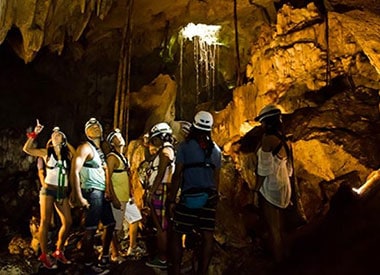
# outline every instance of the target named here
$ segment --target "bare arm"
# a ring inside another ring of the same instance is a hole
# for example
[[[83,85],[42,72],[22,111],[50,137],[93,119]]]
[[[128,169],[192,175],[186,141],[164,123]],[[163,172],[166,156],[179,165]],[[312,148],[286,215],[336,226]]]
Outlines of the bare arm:
[[[181,186],[182,182],[183,175],[184,165],[183,163],[177,163],[176,166],[172,181],[171,186],[169,190],[168,199],[169,202],[174,202],[180,186]]]
[[[33,148],[33,144],[34,140],[33,138],[28,138],[23,147],[23,151],[28,154],[35,157],[45,157],[47,154],[47,150],[44,148]]]
[[[159,157],[160,158],[157,176],[156,177],[151,188],[150,193],[153,194],[156,192],[159,186],[162,182],[163,178],[165,174],[166,169],[170,163],[170,160],[168,156],[162,153],[164,152],[162,150]]]
[[[71,156],[74,156],[76,152],[75,148],[69,143],[67,143],[67,146],[69,150]]]
[[[262,141],[261,148],[263,152],[272,152],[278,145],[281,141],[279,138],[273,135],[264,135],[262,139]],[[256,182],[254,190],[254,203],[257,208],[259,206],[258,197],[258,192],[262,186],[266,177],[257,174],[256,178]],[[282,147],[281,150],[285,150]]]
[[[23,151],[28,154],[32,156],[39,157],[45,157],[47,154],[47,150],[43,148],[37,149],[39,148],[33,148],[33,142],[35,137],[43,130],[44,126],[40,124],[39,120],[37,118],[36,122],[36,126],[35,126],[33,134],[34,134],[34,137],[28,136],[28,138],[26,142],[23,147]]]
[[[72,161],[71,170],[71,182],[73,186],[73,191],[75,196],[80,204],[80,206],[83,206],[88,207],[89,205],[86,199],[83,198],[81,190],[80,175],[79,176],[80,171],[82,168],[86,159],[90,159],[94,156],[92,156],[92,151],[89,145],[87,144],[82,144],[77,149]]]
[[[108,174],[108,186],[110,197],[115,208],[120,209],[121,205],[119,200],[114,190],[112,179],[112,176],[114,171],[119,165],[120,164],[118,159],[113,155],[112,154],[107,157],[107,171],[109,171],[105,174]]]

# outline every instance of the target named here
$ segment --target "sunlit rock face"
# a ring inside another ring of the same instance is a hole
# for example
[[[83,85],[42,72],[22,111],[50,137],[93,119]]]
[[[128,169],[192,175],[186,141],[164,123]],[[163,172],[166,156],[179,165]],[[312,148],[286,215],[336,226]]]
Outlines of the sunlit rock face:
[[[232,100],[225,109],[216,115],[216,139],[222,144],[232,137],[239,137],[250,129],[253,125],[252,121],[262,107],[269,103],[275,102],[280,104],[286,113],[290,113],[297,109],[305,107],[315,107],[319,104],[310,99],[310,95],[314,92],[318,98],[318,91],[327,85],[328,80],[341,76],[348,75],[352,85],[356,87],[364,87],[375,90],[379,89],[379,77],[375,61],[378,55],[372,57],[367,55],[359,42],[362,34],[359,34],[359,40],[355,37],[356,32],[351,31],[345,27],[345,22],[355,20],[351,17],[343,16],[334,13],[330,14],[327,26],[323,17],[313,4],[309,4],[305,9],[293,9],[289,6],[284,5],[278,16],[278,23],[276,27],[276,31],[268,27],[263,27],[257,43],[253,45],[251,50],[252,54],[251,61],[247,68],[246,75],[251,82],[241,87],[235,88]],[[225,119],[232,116],[233,120]],[[363,24],[358,20],[356,24]]]
[[[233,99],[224,110],[215,113],[216,123],[213,133],[216,140],[232,158],[238,173],[233,181],[238,184],[237,190],[244,190],[255,185],[255,175],[256,158],[254,152],[258,137],[250,134],[240,140],[249,130],[258,125],[254,123],[253,119],[261,108],[269,103],[279,104],[287,114],[284,118],[287,134],[293,134],[293,145],[296,173],[300,185],[302,198],[308,218],[312,219],[321,214],[327,189],[334,194],[342,183],[355,187],[362,184],[371,170],[377,168],[380,159],[378,158],[379,120],[378,100],[379,80],[375,59],[367,55],[360,42],[362,34],[355,36],[355,31],[345,27],[345,21],[356,20],[348,15],[328,14],[328,36],[325,36],[326,24],[322,16],[312,3],[305,8],[297,10],[285,5],[279,12],[276,29],[264,28],[258,44],[253,45],[251,63],[247,69],[247,76],[252,82],[234,90]],[[327,56],[329,58],[330,68],[327,72]],[[242,201],[249,203],[249,196]],[[252,145],[243,147],[251,141]]]

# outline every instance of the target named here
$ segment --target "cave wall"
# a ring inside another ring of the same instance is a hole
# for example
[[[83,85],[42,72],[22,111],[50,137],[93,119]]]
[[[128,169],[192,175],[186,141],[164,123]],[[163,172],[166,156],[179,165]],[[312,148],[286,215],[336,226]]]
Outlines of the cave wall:
[[[238,192],[232,200],[242,202],[241,207],[250,201],[246,194],[248,187],[253,188],[256,180],[254,174],[256,159],[254,152],[255,144],[247,147],[246,143],[254,143],[256,139],[250,135],[258,124],[252,120],[261,108],[269,103],[279,104],[287,115],[284,118],[286,132],[293,135],[293,147],[295,158],[295,165],[307,216],[312,219],[323,212],[324,197],[337,191],[342,181],[336,180],[343,177],[343,183],[354,187],[362,184],[370,172],[378,167],[379,162],[378,153],[380,148],[377,144],[379,137],[379,76],[374,58],[368,57],[360,44],[362,33],[356,39],[356,32],[346,27],[345,20],[354,20],[349,15],[341,16],[334,13],[328,13],[328,36],[325,35],[326,23],[314,5],[310,4],[306,8],[296,9],[285,5],[278,13],[276,29],[263,28],[259,39],[252,47],[251,63],[247,67],[247,76],[250,82],[234,90],[232,100],[224,110],[215,113],[215,125],[214,136],[216,140],[232,158],[240,177]],[[330,64],[327,71],[327,60]],[[326,78],[329,73],[330,81]]]
[[[294,134],[294,150],[296,158],[296,169],[308,218],[314,218],[324,206],[323,197],[334,194],[342,181],[354,186],[360,184],[369,172],[379,164],[379,122],[378,99],[379,84],[378,33],[378,16],[351,8],[346,13],[328,12],[328,26],[324,16],[315,5],[295,9],[283,4],[277,15],[267,14],[274,2],[262,1],[263,6],[252,5],[247,1],[239,5],[239,30],[242,62],[240,69],[246,78],[243,84],[228,91],[230,98],[227,105],[214,109],[215,121],[214,139],[224,150],[221,192],[226,195],[219,207],[224,216],[218,227],[217,242],[242,248],[251,241],[244,223],[244,209],[253,202],[248,188],[254,186],[255,157],[252,150],[242,151],[241,142],[252,131],[257,125],[252,120],[264,105],[271,102],[278,103],[287,114],[284,119],[288,132]],[[76,146],[83,137],[83,124],[91,115],[100,118],[108,130],[112,122],[114,97],[122,28],[125,17],[125,5],[120,1],[114,3],[119,9],[111,9],[103,19],[96,17],[80,25],[83,29],[78,39],[63,39],[58,56],[47,43],[39,48],[37,42],[25,42],[24,37],[30,37],[23,30],[11,29],[7,31],[8,39],[1,46],[0,83],[4,96],[0,124],[2,128],[13,128],[13,132],[5,132],[12,142],[1,142],[1,149],[9,154],[2,155],[1,167],[3,172],[9,165],[15,170],[28,171],[35,163],[21,152],[25,130],[38,117],[46,126],[46,131],[39,141],[44,146],[50,129],[58,123]],[[229,1],[221,1],[219,6],[203,1],[179,1],[175,3],[140,1],[136,3],[136,16],[146,13],[151,16],[141,16],[136,21],[133,49],[131,80],[132,106],[131,129],[135,129],[128,153],[135,169],[144,154],[139,137],[158,117],[167,120],[177,127],[174,106],[178,82],[178,67],[170,67],[178,61],[178,43],[162,44],[170,37],[174,37],[185,20],[213,23],[223,23],[225,44],[220,72],[225,85],[236,82],[236,60],[233,36],[232,5]],[[35,45],[30,54],[15,50],[15,41],[23,41],[22,46]],[[159,53],[168,54],[169,49],[175,51],[168,64]],[[186,119],[190,119],[195,109],[189,106]],[[201,107],[216,106],[212,102]],[[186,9],[180,8],[186,2]],[[136,177],[133,184],[139,184]],[[327,72],[327,62],[331,65]]]

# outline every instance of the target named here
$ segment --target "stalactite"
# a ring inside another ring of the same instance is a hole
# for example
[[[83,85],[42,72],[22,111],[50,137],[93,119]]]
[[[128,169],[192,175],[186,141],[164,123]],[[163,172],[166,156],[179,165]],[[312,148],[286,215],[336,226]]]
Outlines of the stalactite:
[[[100,3],[99,8],[98,16],[102,21],[107,16],[111,8],[114,1],[115,0],[99,0]]]
[[[90,0],[89,9],[91,11],[97,10],[96,9],[96,1],[98,0]]]
[[[78,41],[83,33],[83,32],[87,26],[91,18],[92,12],[93,11],[88,10],[85,14],[83,18],[82,19],[80,26],[75,31],[74,29],[73,38],[74,41]]]
[[[200,38],[196,37],[194,39],[194,62],[196,73],[196,102],[198,105],[199,101],[199,92],[200,94],[199,87],[199,70],[200,72],[199,65],[199,45],[198,41],[199,39]]]
[[[193,57],[195,72],[195,100],[196,104],[210,100],[213,96],[214,91],[216,84],[215,79],[217,59],[217,51],[219,44],[217,34],[221,26],[211,25],[206,25],[202,24],[196,25],[191,23],[181,30],[181,59],[182,57],[183,40],[188,39],[193,41]],[[182,59],[181,61],[181,71],[182,69]],[[180,81],[182,84],[182,79]]]
[[[0,44],[2,44],[6,37],[6,35],[10,26],[10,23],[7,22],[7,14],[8,6],[6,1],[0,1]]]
[[[86,6],[86,0],[82,0],[80,4],[81,13],[83,14],[85,12]]]
[[[100,15],[100,12],[101,8],[102,0],[97,0],[96,7],[96,14],[99,18]]]

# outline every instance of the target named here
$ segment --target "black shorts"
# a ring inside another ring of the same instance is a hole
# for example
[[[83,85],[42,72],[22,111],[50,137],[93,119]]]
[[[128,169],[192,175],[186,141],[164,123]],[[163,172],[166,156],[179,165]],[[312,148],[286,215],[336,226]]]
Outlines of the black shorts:
[[[189,208],[184,205],[180,203],[176,205],[173,222],[174,222],[174,230],[179,233],[186,234],[193,232],[194,230],[199,231],[214,231],[215,227],[215,223],[217,200],[218,200],[217,195],[214,195],[209,197],[206,204],[202,208],[196,209]]]

